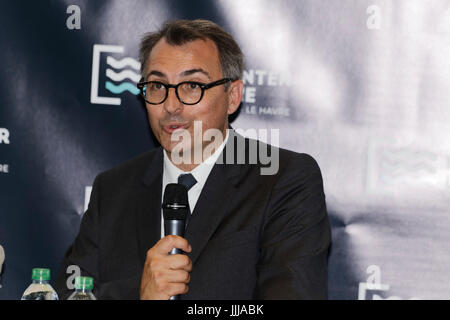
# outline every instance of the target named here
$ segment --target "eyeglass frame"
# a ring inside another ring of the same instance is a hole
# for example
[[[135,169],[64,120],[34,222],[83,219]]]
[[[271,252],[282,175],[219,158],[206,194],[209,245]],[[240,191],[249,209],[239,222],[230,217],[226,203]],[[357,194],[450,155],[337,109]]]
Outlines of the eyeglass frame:
[[[169,93],[169,88],[174,88],[178,100],[182,103],[186,105],[194,105],[199,103],[202,99],[204,95],[205,90],[207,90],[213,87],[224,84],[231,81],[231,82],[236,81],[231,78],[223,78],[206,84],[201,82],[193,81],[184,81],[177,84],[170,84],[159,81],[141,81],[137,83],[137,87],[140,91],[142,96],[147,103],[154,105],[162,104],[167,100]],[[186,103],[181,100],[178,93],[178,87],[184,83],[194,84],[198,85],[201,89],[201,93],[200,97],[198,101],[194,103]],[[158,103],[153,103],[148,101],[145,97],[144,90],[144,86],[150,83],[155,83],[160,84],[165,87],[166,91],[166,95],[162,101]]]

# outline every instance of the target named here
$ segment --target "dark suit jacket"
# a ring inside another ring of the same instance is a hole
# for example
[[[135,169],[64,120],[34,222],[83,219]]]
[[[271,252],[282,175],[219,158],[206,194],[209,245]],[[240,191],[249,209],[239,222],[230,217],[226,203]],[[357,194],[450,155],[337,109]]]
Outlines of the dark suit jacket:
[[[320,170],[314,159],[307,155],[279,149],[279,172],[274,175],[261,175],[262,163],[230,164],[215,164],[200,196],[184,236],[192,246],[192,252],[188,254],[193,264],[188,294],[181,296],[186,299],[327,299],[327,254],[331,237]],[[163,160],[162,148],[159,147],[97,176],[94,182],[89,207],[83,217],[78,236],[65,255],[55,286],[60,297],[64,299],[71,293],[66,286],[66,268],[70,265],[79,265],[83,275],[94,277],[94,294],[100,299],[139,299],[139,286],[147,251],[160,239]],[[230,139],[243,139],[240,135],[232,134],[225,149],[230,148]],[[249,148],[249,140],[245,139],[247,157]]]

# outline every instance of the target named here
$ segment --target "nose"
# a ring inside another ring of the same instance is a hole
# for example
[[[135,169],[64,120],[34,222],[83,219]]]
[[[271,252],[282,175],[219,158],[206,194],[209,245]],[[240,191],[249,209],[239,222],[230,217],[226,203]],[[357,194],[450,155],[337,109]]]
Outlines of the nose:
[[[164,101],[163,106],[166,111],[170,114],[175,114],[181,112],[183,108],[183,104],[181,102],[178,98],[176,94],[175,88],[169,88],[168,91],[168,96],[166,100]]]

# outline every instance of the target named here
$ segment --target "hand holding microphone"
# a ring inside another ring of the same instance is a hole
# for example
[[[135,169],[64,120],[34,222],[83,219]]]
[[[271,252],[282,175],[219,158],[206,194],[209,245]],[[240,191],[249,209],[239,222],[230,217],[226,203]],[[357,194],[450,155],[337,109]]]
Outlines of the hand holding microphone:
[[[190,259],[184,254],[180,254],[170,255],[169,253],[174,247],[190,253],[191,248],[186,239],[174,235],[170,235],[163,238],[148,251],[141,281],[140,294],[141,300],[166,300],[173,296],[180,294],[184,294],[188,292],[188,285],[190,278],[189,273],[192,269],[192,264]]]
[[[147,253],[144,269],[142,275],[140,289],[140,297],[145,300],[150,299],[167,299],[176,300],[179,294],[184,294],[188,292],[188,284],[190,280],[189,272],[192,270],[192,261],[182,252],[191,252],[192,248],[186,239],[183,238],[187,214],[190,214],[187,196],[187,190],[183,185],[177,184],[168,184],[164,192],[163,208],[165,237],[156,243]]]

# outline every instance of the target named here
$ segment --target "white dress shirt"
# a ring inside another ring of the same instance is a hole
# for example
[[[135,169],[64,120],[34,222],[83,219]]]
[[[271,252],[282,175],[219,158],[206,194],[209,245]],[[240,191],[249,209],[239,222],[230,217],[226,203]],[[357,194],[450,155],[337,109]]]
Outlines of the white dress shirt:
[[[229,133],[227,129],[226,137],[224,141],[214,153],[190,172],[181,170],[174,165],[169,158],[165,150],[163,151],[164,157],[162,191],[162,195],[161,204],[164,196],[164,191],[167,184],[172,183],[178,183],[178,176],[181,174],[191,173],[193,175],[197,182],[188,192],[188,200],[191,214],[194,210],[197,202],[202,190],[211,171],[226,144],[228,140]],[[164,237],[164,218],[161,208],[161,238]]]

